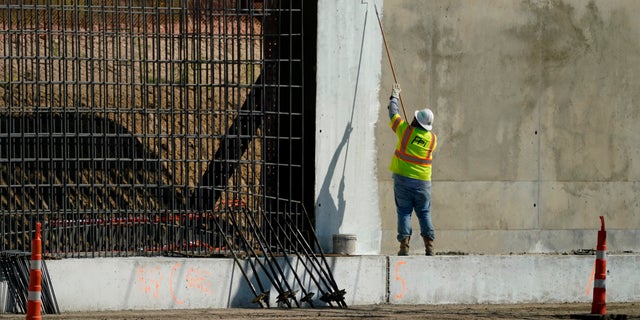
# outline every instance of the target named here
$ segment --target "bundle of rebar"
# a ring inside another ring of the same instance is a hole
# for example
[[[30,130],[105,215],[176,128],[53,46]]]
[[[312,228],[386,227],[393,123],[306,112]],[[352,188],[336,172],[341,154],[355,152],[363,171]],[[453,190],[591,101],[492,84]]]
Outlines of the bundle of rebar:
[[[291,212],[267,212],[259,210],[255,212],[245,207],[237,208],[229,207],[226,215],[230,218],[233,225],[238,228],[232,237],[225,237],[227,247],[233,249],[229,251],[254,295],[252,302],[269,309],[270,284],[277,292],[276,302],[280,307],[302,307],[304,302],[314,308],[313,298],[315,294],[310,288],[316,288],[320,294],[319,300],[331,306],[335,303],[338,307],[347,308],[345,299],[346,290],[339,288],[314,232],[305,237],[293,219]],[[296,205],[302,209],[300,213],[307,224],[311,222],[302,205]],[[222,233],[222,226],[214,219],[216,226]],[[310,283],[305,283],[304,279],[309,279]],[[263,274],[267,279],[259,277]],[[245,221],[238,221],[241,217]],[[241,224],[244,230],[240,230]]]
[[[7,311],[10,313],[25,314],[27,309],[29,281],[30,267],[30,253],[19,251],[2,251],[0,254],[0,271],[8,283],[8,307]],[[58,314],[60,313],[57,301],[50,276],[44,259],[42,262],[42,286],[41,298],[43,314]]]

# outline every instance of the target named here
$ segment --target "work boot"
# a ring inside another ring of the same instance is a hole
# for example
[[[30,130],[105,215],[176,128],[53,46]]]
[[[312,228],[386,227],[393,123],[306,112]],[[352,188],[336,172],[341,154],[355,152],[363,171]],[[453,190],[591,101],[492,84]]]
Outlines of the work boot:
[[[409,254],[409,247],[410,237],[405,237],[400,243],[400,249],[398,253],[398,256],[408,256]]]
[[[425,250],[426,256],[431,256],[435,255],[434,245],[433,242],[435,241],[426,236],[423,236],[423,238],[425,246]]]

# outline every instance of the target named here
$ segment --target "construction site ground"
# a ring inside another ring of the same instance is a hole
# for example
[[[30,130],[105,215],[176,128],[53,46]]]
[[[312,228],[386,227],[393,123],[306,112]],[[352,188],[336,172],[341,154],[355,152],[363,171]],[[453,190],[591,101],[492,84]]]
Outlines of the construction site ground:
[[[252,308],[209,309],[186,310],[182,309],[147,311],[118,311],[67,313],[56,315],[43,315],[43,319],[78,319],[131,320],[171,319],[182,320],[223,319],[328,319],[336,320],[341,319],[456,319],[557,319],[586,318],[597,319],[598,317],[590,314],[591,308],[591,303],[564,303],[562,304],[513,304],[505,305],[489,304],[467,305],[401,305],[395,304],[352,306],[348,308],[272,308],[268,309]],[[640,319],[640,303],[608,303],[607,308],[607,315],[613,319],[636,319]],[[1,319],[24,319],[24,315],[0,315]]]

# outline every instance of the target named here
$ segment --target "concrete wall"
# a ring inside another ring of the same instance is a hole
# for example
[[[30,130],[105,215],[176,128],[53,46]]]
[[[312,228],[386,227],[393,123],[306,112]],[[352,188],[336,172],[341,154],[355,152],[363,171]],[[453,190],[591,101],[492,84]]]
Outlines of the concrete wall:
[[[468,304],[491,303],[543,303],[590,302],[593,295],[593,256],[535,255],[499,256],[440,256],[433,259],[429,257],[389,257],[390,273],[389,289],[390,293],[389,302],[399,304],[438,304],[459,303]],[[626,280],[627,275],[636,273],[632,264],[640,262],[633,256],[610,256],[608,260],[607,291],[607,301],[628,301],[637,297],[640,290],[636,289],[638,283],[634,276]]]
[[[379,252],[382,231],[379,211],[377,187],[375,128],[378,116],[381,48],[381,40],[372,4],[362,4],[358,1],[320,1],[318,3],[317,72],[316,179],[316,200],[317,232],[320,243],[327,252],[332,252],[332,235],[337,234],[354,234],[358,237],[357,248],[359,253],[371,254]]]
[[[128,310],[193,309],[208,308],[251,307],[260,308],[258,304],[251,302],[255,297],[245,278],[232,259],[209,259],[189,258],[182,259],[159,257],[155,258],[113,258],[91,259],[70,259],[47,261],[47,265],[60,310],[64,312],[87,311]],[[379,256],[363,256],[355,258],[326,258],[336,282],[346,291],[345,300],[350,305],[365,305],[385,302],[388,276],[386,258]],[[286,281],[294,291],[298,291],[297,299],[301,299],[303,290],[294,275],[292,266],[304,285],[304,289],[315,294],[312,300],[315,306],[328,306],[320,299],[322,295],[306,270],[301,260],[291,257],[288,264],[283,258],[278,259],[281,270],[288,276]],[[269,292],[270,307],[278,306],[278,291],[270,282],[268,276],[259,266],[257,276],[253,273],[247,260],[242,260],[243,267],[256,290],[260,293],[260,284]],[[281,276],[276,276],[280,284],[284,286]],[[309,267],[318,266],[307,262]],[[301,307],[310,307],[304,302]],[[317,270],[313,276],[318,277]],[[326,291],[326,285],[321,288]]]
[[[322,226],[337,223],[330,231],[345,230],[358,235],[360,252],[394,253],[397,249],[395,238],[395,211],[390,173],[387,169],[396,139],[389,129],[386,107],[393,79],[372,6],[377,3],[396,72],[403,89],[402,94],[407,114],[427,106],[434,110],[439,147],[435,154],[433,180],[433,218],[437,231],[436,250],[481,253],[563,252],[595,246],[600,214],[605,217],[610,251],[639,251],[640,234],[640,53],[640,3],[636,1],[512,1],[397,0],[360,3],[320,1],[319,23],[331,15],[341,23],[330,21],[319,32],[318,48],[318,94],[318,128],[335,132],[336,138],[318,135],[317,180],[326,179],[326,164],[339,144],[346,120],[342,112],[354,101],[357,112],[376,112],[375,141],[349,138],[350,150],[344,161],[346,186],[341,202],[345,204],[338,215],[350,218],[340,222],[330,217],[334,210],[317,207],[318,229],[328,231]],[[353,98],[360,36],[368,43],[362,69],[374,76],[381,70],[379,83],[367,76],[367,82],[360,81],[358,92],[380,92],[374,101]],[[379,249],[371,240],[370,232],[378,222],[381,232]],[[412,238],[412,252],[421,253],[423,248],[417,235]],[[370,127],[371,118],[363,116],[362,122],[353,121],[353,128]],[[376,167],[374,183],[360,171]],[[341,188],[335,172],[330,194]],[[365,35],[360,27],[368,9],[369,19]],[[350,196],[350,190],[355,185],[357,196]],[[319,195],[318,207],[327,199]],[[339,17],[349,11],[349,17]],[[348,170],[358,167],[358,173]],[[414,219],[414,231],[419,230]]]
[[[592,302],[594,256],[531,255],[497,256],[435,256],[392,257],[367,255],[348,257],[331,257],[327,259],[339,288],[346,290],[345,301],[348,305],[399,304],[439,304],[583,302]],[[255,297],[232,259],[158,258],[118,258],[50,260],[46,262],[56,298],[61,312],[88,311],[186,309],[244,307],[260,307],[250,301]],[[607,302],[640,302],[640,273],[636,272],[640,261],[639,255],[610,255],[607,259]],[[308,292],[314,292],[313,302],[316,307],[328,306],[320,300],[321,295],[298,259],[292,258],[291,263]],[[275,308],[278,292],[270,284],[263,272],[259,270],[259,276],[266,290],[270,291],[270,305]],[[299,291],[297,298],[302,296],[302,291],[294,278],[291,267],[279,258],[282,271],[289,276],[287,282]],[[254,286],[258,286],[256,278],[246,264],[244,267]]]

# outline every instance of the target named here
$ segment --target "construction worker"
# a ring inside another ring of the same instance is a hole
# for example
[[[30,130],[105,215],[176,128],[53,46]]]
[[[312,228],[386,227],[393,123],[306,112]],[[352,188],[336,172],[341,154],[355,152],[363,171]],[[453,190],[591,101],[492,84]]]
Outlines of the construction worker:
[[[434,119],[433,112],[427,108],[415,112],[413,121],[409,124],[402,119],[398,111],[398,104],[401,87],[396,83],[393,87],[388,108],[390,120],[390,126],[397,136],[397,143],[389,168],[392,173],[394,185],[394,194],[397,213],[397,239],[400,243],[400,249],[397,255],[404,256],[409,255],[409,243],[412,232],[411,221],[411,215],[414,209],[420,225],[420,233],[424,241],[426,256],[435,255],[434,246],[435,232],[430,215],[431,197],[432,154],[435,150],[437,145],[435,133],[431,132]]]

